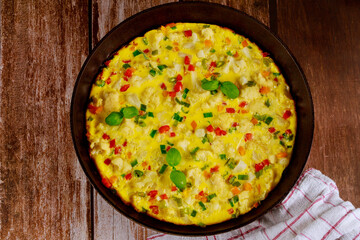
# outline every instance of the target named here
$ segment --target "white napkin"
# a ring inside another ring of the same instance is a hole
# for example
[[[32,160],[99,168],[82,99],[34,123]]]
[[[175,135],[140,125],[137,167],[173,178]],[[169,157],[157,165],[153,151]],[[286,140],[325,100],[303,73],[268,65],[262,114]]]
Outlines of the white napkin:
[[[161,240],[165,239],[174,240],[193,240],[197,239],[214,240],[257,239],[338,239],[360,239],[360,209],[355,209],[353,205],[347,201],[343,201],[339,196],[339,192],[335,182],[315,169],[307,169],[301,176],[293,188],[284,201],[276,206],[265,215],[254,222],[236,230],[226,233],[218,235],[201,237],[181,237],[165,234],[159,234],[146,238],[149,240]]]

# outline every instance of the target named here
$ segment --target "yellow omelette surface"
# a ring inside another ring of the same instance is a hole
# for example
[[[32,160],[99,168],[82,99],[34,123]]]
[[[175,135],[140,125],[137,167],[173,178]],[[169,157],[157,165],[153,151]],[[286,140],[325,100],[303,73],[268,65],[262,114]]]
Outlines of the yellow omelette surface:
[[[236,217],[249,211],[261,202],[280,180],[284,168],[288,165],[294,144],[296,125],[296,114],[294,104],[287,85],[283,76],[271,58],[246,38],[228,29],[213,25],[197,23],[175,23],[148,32],[142,37],[138,37],[117,52],[112,59],[106,62],[92,87],[87,113],[87,135],[90,145],[90,155],[94,160],[103,179],[103,184],[117,192],[124,202],[131,204],[139,211],[168,222],[187,225],[194,224],[202,226],[218,223]],[[123,117],[120,124],[110,125],[106,122],[109,115],[124,116],[124,109],[131,107],[136,110],[134,116],[130,118]],[[180,153],[181,159],[178,164],[172,167],[166,157],[173,147]],[[236,86],[239,94],[231,95],[221,88],[229,82]],[[203,88],[209,81],[220,84],[218,88],[212,91]],[[170,176],[174,170],[182,176],[180,184],[173,181]]]

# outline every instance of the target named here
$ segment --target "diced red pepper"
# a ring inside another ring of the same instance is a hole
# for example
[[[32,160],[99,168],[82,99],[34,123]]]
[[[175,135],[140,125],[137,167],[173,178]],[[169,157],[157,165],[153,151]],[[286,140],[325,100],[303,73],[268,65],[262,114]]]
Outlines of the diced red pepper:
[[[109,134],[108,136],[105,132],[102,137],[105,141],[106,140],[110,139]]]
[[[282,135],[280,135],[279,138],[281,140],[285,137]]]
[[[242,101],[239,105],[239,107],[244,108],[248,103],[246,101]]]
[[[273,133],[277,130],[273,127],[271,127],[267,130],[271,133]]]
[[[192,35],[192,30],[188,30],[184,31],[185,38],[186,37],[191,37]]]
[[[157,190],[153,190],[149,192],[148,193],[147,195],[151,197],[149,198],[155,198],[158,193],[158,191]]]
[[[286,110],[283,115],[283,116],[284,119],[288,119],[291,115],[291,111],[290,110]]]
[[[264,162],[263,160],[264,166],[268,166],[270,163],[269,159],[265,159]]]
[[[274,80],[276,82],[278,82],[278,78],[275,77]]]
[[[145,53],[149,53],[149,49],[146,49],[142,51]]]
[[[184,60],[184,64],[187,65],[191,64],[190,63],[190,58],[187,56],[185,56]]]
[[[176,135],[176,133],[175,132],[171,132],[170,135],[170,137],[175,137]]]
[[[265,52],[262,52],[262,56],[265,57],[269,56],[269,53]]]
[[[183,79],[181,75],[179,73],[176,78],[177,81],[181,81]]]
[[[126,81],[128,81],[128,78],[124,76],[123,79]]]
[[[210,67],[217,67],[217,63],[214,61],[213,60],[210,64]]]
[[[204,191],[200,191],[198,195],[203,196],[205,195]]]
[[[89,104],[88,109],[89,107],[89,111],[93,114],[96,114],[101,112],[103,110],[103,106],[101,106],[97,107],[91,104]]]
[[[168,152],[171,148],[171,146],[167,146],[166,151]]]
[[[110,180],[106,178],[102,178],[102,183],[105,187],[110,188],[112,185],[110,181],[108,181]]]
[[[228,133],[224,130],[221,130],[221,135],[226,135]]]
[[[239,123],[235,122],[232,124],[232,127],[236,127],[239,126]]]
[[[214,130],[214,129],[212,125],[209,125],[206,129],[208,130],[206,131],[213,132]]]
[[[237,52],[232,56],[236,58],[239,57],[239,53]]]
[[[161,85],[161,89],[166,90],[166,86],[165,83],[162,83]]]
[[[168,199],[168,196],[166,194],[162,194],[161,196],[160,194],[160,198],[164,200],[164,199]]]
[[[255,165],[255,171],[257,172],[261,170],[265,167],[269,165],[270,163],[271,162],[267,159],[266,159],[260,163],[256,164]]]
[[[190,64],[189,63],[188,71],[195,71],[195,69],[194,65]]]
[[[251,133],[246,133],[245,136],[245,142],[252,140],[253,136]]]
[[[117,154],[121,153],[121,147],[119,146],[117,147],[115,147],[114,154],[117,155]]]
[[[115,140],[116,139],[114,139],[110,141],[110,148],[115,148],[116,145]]]
[[[233,108],[226,108],[226,112],[229,113],[235,113],[235,109]]]
[[[105,158],[104,164],[108,165],[112,162],[111,161],[108,157],[106,160]]]
[[[127,85],[123,85],[120,89],[121,92],[123,92],[127,91],[130,86],[130,84],[125,84]]]
[[[159,129],[159,133],[164,133],[170,130],[170,126],[168,125],[163,125],[165,126],[161,126]]]
[[[111,79],[109,77],[105,82],[107,83],[105,84],[110,84],[111,83]]]
[[[132,174],[130,173],[126,175],[125,174],[125,179],[128,180],[130,180],[132,178]]]
[[[231,208],[227,210],[229,214],[233,214],[234,213],[234,209],[232,208]]]
[[[289,135],[293,133],[292,132],[290,129],[287,129],[285,132],[285,134]]]
[[[159,215],[159,210],[158,206],[155,206],[153,205],[149,207],[151,209],[152,213],[157,215],[158,213]]]
[[[171,191],[177,191],[177,187],[176,186],[172,186],[171,189]]]
[[[126,140],[123,144],[123,147],[126,147],[127,146],[127,142]]]
[[[182,90],[183,89],[183,85],[182,82],[179,81],[175,83],[177,84],[174,85],[174,92],[178,92]]]
[[[128,68],[128,70],[127,68],[124,74],[126,77],[132,77],[133,71],[133,69],[132,68]]]
[[[193,122],[192,120],[191,125],[194,131],[196,129],[197,125],[197,124],[194,120]]]
[[[215,134],[218,136],[221,136],[222,132],[222,131],[218,126],[215,130]]]
[[[131,60],[122,60],[123,63],[127,63],[131,62]]]
[[[151,166],[149,164],[148,169],[149,170],[151,170]]]
[[[176,97],[176,92],[168,92],[168,96],[172,97],[172,98]]]
[[[210,173],[218,172],[219,171],[219,167],[217,164],[216,166],[210,169]]]
[[[106,64],[104,65],[109,66],[110,60],[109,60],[104,63]]]

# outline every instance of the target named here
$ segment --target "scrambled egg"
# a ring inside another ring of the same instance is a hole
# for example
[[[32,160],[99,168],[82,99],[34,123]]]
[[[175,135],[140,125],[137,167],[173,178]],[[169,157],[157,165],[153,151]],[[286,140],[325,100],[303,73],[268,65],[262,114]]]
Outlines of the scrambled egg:
[[[87,135],[90,146],[90,154],[95,162],[102,177],[103,184],[117,193],[123,201],[133,205],[136,210],[164,221],[187,225],[194,224],[203,226],[222,222],[245,213],[257,206],[278,183],[284,169],[289,163],[295,138],[296,118],[294,103],[284,78],[271,58],[246,38],[228,29],[213,25],[194,23],[173,23],[148,32],[142,37],[138,37],[115,53],[111,60],[107,61],[97,77],[91,91],[87,113]]]

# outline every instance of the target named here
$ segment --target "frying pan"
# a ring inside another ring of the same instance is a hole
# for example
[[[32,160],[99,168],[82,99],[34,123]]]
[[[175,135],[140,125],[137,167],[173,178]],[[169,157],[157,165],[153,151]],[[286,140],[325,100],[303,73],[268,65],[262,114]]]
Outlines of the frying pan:
[[[72,136],[76,152],[81,165],[86,175],[94,187],[104,199],[123,215],[147,227],[163,232],[181,235],[204,235],[217,234],[235,229],[250,223],[264,214],[285,198],[301,174],[306,163],[312,143],[314,124],[314,115],[311,94],[306,79],[300,67],[284,43],[265,26],[253,18],[235,9],[217,4],[194,2],[180,2],[162,5],[148,9],[129,18],[118,25],[107,34],[96,46],[87,58],[79,74],[74,87],[71,105],[70,117]],[[237,33],[244,35],[254,42],[264,51],[269,52],[287,81],[296,105],[298,125],[293,154],[288,167],[286,168],[278,185],[271,191],[266,199],[262,201],[259,207],[235,219],[213,225],[202,227],[193,225],[183,226],[161,221],[142,213],[137,212],[133,207],[123,203],[118,196],[102,185],[100,176],[94,163],[89,156],[89,144],[86,137],[85,114],[92,83],[104,61],[113,53],[136,37],[142,35],[148,31],[171,22],[190,22],[214,24],[232,29]]]

